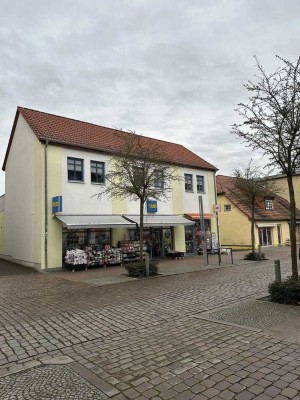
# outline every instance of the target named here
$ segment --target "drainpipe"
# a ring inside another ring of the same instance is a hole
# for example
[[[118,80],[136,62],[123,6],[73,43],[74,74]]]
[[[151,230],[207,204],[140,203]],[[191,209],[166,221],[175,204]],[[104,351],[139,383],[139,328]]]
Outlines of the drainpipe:
[[[219,232],[219,225],[218,212],[216,212],[216,216],[217,230],[217,234],[219,246],[220,249],[221,246]],[[216,180],[216,172],[214,172],[214,184],[215,200],[215,204],[217,204],[217,197]]]
[[[44,179],[44,183],[45,203],[45,244],[44,242],[45,248],[44,260],[45,264],[45,271],[48,272],[48,186],[47,171],[48,173],[47,164],[47,154],[48,140],[46,140],[44,150],[44,156],[45,154],[44,161],[45,162],[44,169],[45,174]]]

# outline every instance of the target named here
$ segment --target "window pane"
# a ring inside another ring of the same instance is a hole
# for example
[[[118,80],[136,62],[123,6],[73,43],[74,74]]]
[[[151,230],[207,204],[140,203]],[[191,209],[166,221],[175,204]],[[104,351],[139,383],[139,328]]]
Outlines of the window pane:
[[[193,189],[192,179],[192,175],[190,174],[185,174],[185,190],[188,191],[192,191]]]
[[[67,159],[68,173],[68,180],[79,181],[83,181],[83,160],[79,159],[71,158],[71,157]]]
[[[204,177],[202,176],[197,176],[197,191],[200,192],[204,192]]]
[[[91,161],[91,182],[96,183],[104,183],[104,163],[102,162]]]
[[[76,180],[81,181],[82,179],[82,172],[80,171],[76,171]]]

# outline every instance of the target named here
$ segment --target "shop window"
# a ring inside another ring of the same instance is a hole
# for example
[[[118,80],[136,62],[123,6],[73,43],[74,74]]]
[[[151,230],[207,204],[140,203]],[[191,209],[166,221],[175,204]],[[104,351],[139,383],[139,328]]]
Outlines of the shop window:
[[[268,210],[273,210],[273,201],[269,199],[266,199],[265,202],[265,209]]]
[[[205,190],[204,185],[204,176],[200,176],[198,175],[196,176],[197,186],[197,192],[200,193],[204,193]]]
[[[83,160],[81,159],[68,157],[67,161],[68,173],[68,180],[71,181],[83,182]]]
[[[91,161],[90,163],[91,167],[91,182],[94,183],[104,183],[104,172],[105,174],[104,167],[104,162]]]
[[[224,211],[231,211],[231,205],[229,204],[225,204],[224,207]]]
[[[191,174],[186,174],[184,175],[185,181],[185,191],[190,192],[194,191],[193,190],[193,175]]]
[[[164,187],[163,171],[159,170],[155,170],[157,171],[154,171],[155,177],[154,183],[154,187],[158,189],[163,189]]]

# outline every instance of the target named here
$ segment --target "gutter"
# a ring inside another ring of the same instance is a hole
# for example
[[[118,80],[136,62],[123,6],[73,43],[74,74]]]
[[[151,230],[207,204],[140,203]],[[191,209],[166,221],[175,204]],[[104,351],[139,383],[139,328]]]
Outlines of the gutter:
[[[44,186],[45,200],[44,198],[45,204],[45,229],[44,236],[45,240],[44,244],[45,250],[44,257],[45,267],[45,271],[48,272],[48,178],[47,180],[48,173],[47,160],[47,156],[48,140],[46,140],[44,150],[44,174],[45,172],[44,181]]]

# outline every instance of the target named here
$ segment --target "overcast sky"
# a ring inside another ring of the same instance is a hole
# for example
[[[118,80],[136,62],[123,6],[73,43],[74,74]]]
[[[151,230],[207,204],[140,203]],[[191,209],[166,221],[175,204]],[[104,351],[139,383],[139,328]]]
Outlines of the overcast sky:
[[[182,144],[216,166],[221,174],[230,174],[235,168],[247,163],[250,159],[258,160],[262,157],[249,151],[230,131],[230,125],[237,121],[237,114],[233,111],[239,101],[246,100],[247,96],[243,84],[256,73],[254,55],[258,56],[267,71],[274,71],[278,65],[276,54],[293,61],[300,55],[300,0],[80,0],[53,0],[45,2],[40,0],[0,0],[0,159],[2,165],[17,106],[22,106],[111,127],[133,130],[144,135]],[[0,194],[4,193],[4,172],[0,173]]]

